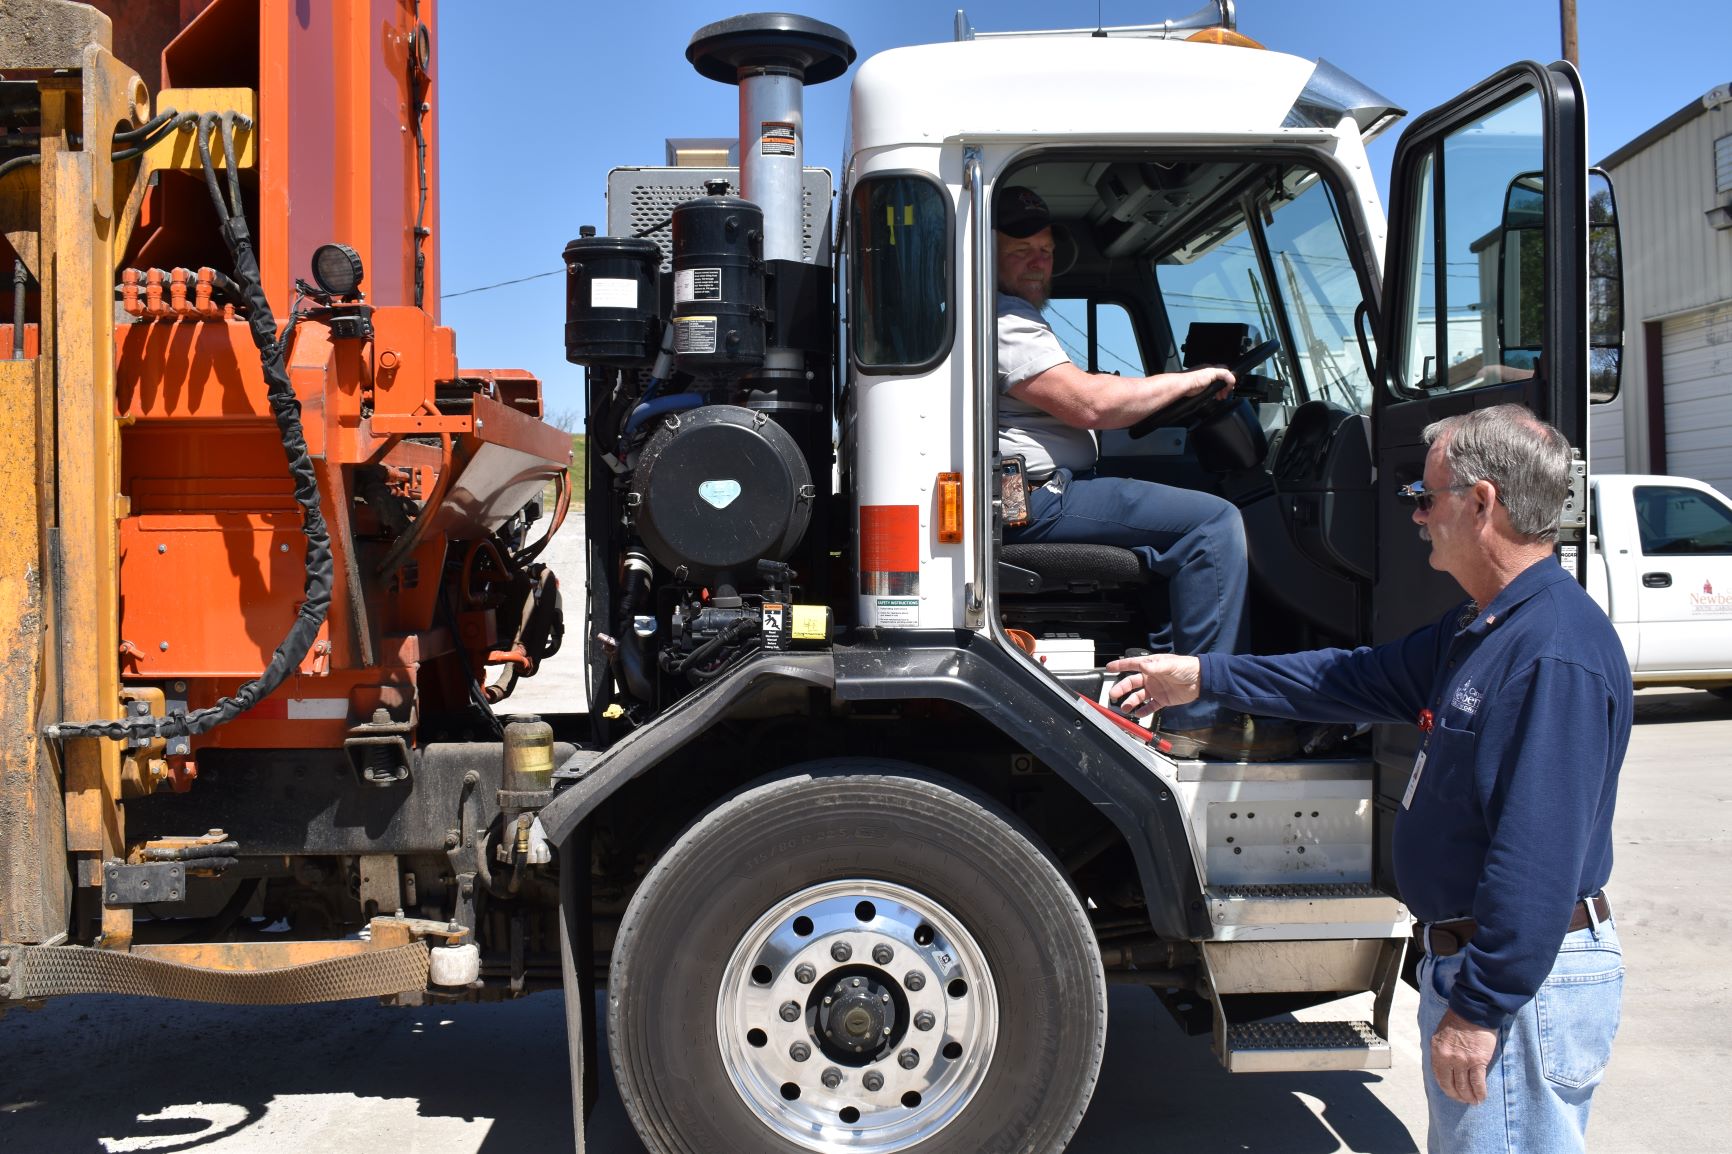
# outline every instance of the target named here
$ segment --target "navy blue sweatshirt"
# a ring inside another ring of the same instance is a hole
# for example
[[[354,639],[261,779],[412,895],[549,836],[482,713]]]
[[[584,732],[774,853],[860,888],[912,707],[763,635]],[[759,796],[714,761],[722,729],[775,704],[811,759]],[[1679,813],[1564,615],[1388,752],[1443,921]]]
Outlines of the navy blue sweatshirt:
[[[1414,723],[1429,709],[1433,728],[1423,736],[1423,766],[1407,807],[1398,810],[1394,834],[1395,876],[1405,902],[1423,923],[1471,916],[1479,923],[1451,998],[1452,1009],[1472,1023],[1498,1029],[1533,996],[1552,968],[1577,900],[1601,891],[1612,870],[1611,830],[1618,772],[1627,747],[1633,714],[1632,677],[1620,643],[1603,611],[1555,560],[1545,559],[1526,569],[1477,614],[1471,601],[1402,640],[1371,648],[1324,650],[1278,656],[1206,654],[1200,658],[1202,695],[1250,713],[1323,721]]]

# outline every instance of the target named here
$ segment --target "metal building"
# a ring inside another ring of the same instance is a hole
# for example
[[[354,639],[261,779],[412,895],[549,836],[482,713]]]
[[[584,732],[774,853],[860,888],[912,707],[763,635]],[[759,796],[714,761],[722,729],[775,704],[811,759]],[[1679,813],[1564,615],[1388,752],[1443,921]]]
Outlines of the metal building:
[[[1625,341],[1623,384],[1619,399],[1592,412],[1591,457],[1596,471],[1662,473],[1700,478],[1732,496],[1732,83],[1716,87],[1614,152],[1601,162],[1613,179],[1622,235]]]

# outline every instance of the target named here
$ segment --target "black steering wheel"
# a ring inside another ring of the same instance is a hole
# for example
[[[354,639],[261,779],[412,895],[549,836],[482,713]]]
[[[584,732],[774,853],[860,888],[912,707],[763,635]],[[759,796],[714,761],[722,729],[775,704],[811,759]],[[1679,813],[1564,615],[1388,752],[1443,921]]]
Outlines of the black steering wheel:
[[[1127,430],[1132,439],[1142,438],[1158,428],[1175,427],[1195,428],[1219,417],[1238,403],[1241,394],[1235,389],[1222,396],[1215,390],[1208,390],[1185,397],[1144,417]],[[1228,369],[1236,379],[1249,372],[1281,350],[1279,340],[1268,340],[1254,347]]]

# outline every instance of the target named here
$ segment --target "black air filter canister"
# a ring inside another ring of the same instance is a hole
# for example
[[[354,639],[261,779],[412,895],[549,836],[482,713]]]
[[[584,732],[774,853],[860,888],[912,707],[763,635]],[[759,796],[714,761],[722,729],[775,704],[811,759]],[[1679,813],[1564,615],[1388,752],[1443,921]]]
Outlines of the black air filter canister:
[[[565,248],[567,317],[565,335],[567,360],[577,364],[627,366],[646,364],[655,357],[660,340],[658,278],[662,252],[653,241],[630,238],[585,236],[571,241]]]
[[[718,194],[687,201],[674,210],[672,221],[672,242],[674,351],[677,368],[697,376],[733,376],[747,372],[763,364],[766,342],[764,269],[763,258],[764,220],[759,206],[739,198]]]
[[[807,463],[792,436],[763,413],[732,405],[710,405],[669,416],[644,447],[632,478],[633,523],[652,556],[663,566],[692,580],[745,579],[754,574],[757,560],[784,561],[798,545],[810,521],[816,497]]]

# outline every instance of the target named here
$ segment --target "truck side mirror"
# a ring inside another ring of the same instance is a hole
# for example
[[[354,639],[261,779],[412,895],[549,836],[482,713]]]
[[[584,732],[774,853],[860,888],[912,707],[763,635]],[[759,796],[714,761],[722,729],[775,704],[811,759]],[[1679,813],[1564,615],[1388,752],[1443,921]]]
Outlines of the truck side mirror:
[[[1541,173],[1522,173],[1508,185],[1495,251],[1488,254],[1497,262],[1495,311],[1499,362],[1504,368],[1538,373],[1543,337],[1545,275],[1543,233],[1544,187]],[[1594,403],[1607,403],[1619,394],[1623,338],[1620,239],[1611,182],[1603,170],[1591,170],[1589,188],[1589,395]]]
[[[1517,175],[1507,187],[1496,246],[1488,254],[1496,263],[1496,297],[1490,308],[1496,320],[1497,352],[1495,363],[1506,369],[1518,370],[1517,376],[1538,374],[1543,347],[1545,286],[1544,209],[1543,175],[1537,171]]]
[[[1594,168],[1589,173],[1589,302],[1590,339],[1589,392],[1592,403],[1605,403],[1615,399],[1620,389],[1623,334],[1621,243],[1612,184],[1605,170]]]

